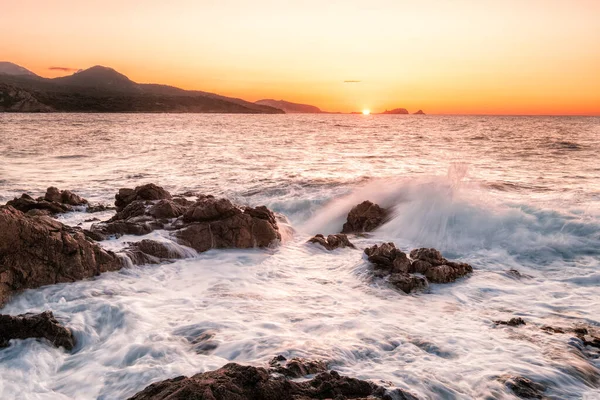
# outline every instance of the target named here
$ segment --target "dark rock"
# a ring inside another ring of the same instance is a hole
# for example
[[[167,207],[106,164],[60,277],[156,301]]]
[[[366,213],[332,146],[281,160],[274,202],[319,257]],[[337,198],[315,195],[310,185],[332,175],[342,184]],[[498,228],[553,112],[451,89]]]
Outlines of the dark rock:
[[[519,271],[515,269],[510,269],[506,271],[506,274],[511,277],[517,279],[532,278],[532,276],[525,274],[524,274]]]
[[[133,396],[130,400],[184,400],[195,399],[228,400],[269,400],[288,399],[293,400],[334,399],[338,400],[376,398],[392,400],[392,398],[384,389],[370,382],[342,376],[334,371],[320,373],[310,380],[298,381],[290,380],[285,377],[273,376],[267,369],[230,363],[217,370],[198,374],[188,378],[182,376],[152,384],[142,391]],[[416,399],[412,394],[396,390],[394,395],[396,399]]]
[[[437,283],[447,283],[452,282],[461,277],[473,271],[472,267],[469,264],[452,262],[445,259],[438,250],[428,248],[413,249],[410,254],[412,260],[411,272],[423,274],[430,282]]]
[[[199,200],[190,208],[186,212],[183,217],[183,227],[173,234],[181,244],[191,247],[200,252],[206,251],[210,249],[227,248],[241,248],[268,247],[281,239],[276,220],[274,214],[264,206],[253,208],[247,207],[243,209],[234,206],[227,200],[223,201],[208,196]]]
[[[97,245],[90,242],[81,230],[76,230],[46,216],[34,217],[28,216],[10,206],[0,206],[0,305],[1,307],[11,294],[20,290],[39,287],[45,285],[63,282],[70,282],[95,276],[103,272],[117,270],[123,267],[122,260],[112,252],[107,252]]]
[[[87,200],[79,196],[68,190],[61,191],[55,187],[49,187],[46,192],[44,199],[50,202],[55,202],[73,206],[82,206],[88,204]]]
[[[34,199],[30,196],[26,194],[22,194],[21,198],[15,198],[5,204],[11,206],[20,211],[26,213],[32,210],[45,210],[52,214],[64,213],[65,212],[72,211],[72,208],[68,205],[64,205],[60,203],[56,202],[50,202],[44,199],[38,200]]]
[[[407,293],[427,287],[429,282],[438,283],[445,283],[452,282],[458,278],[472,271],[472,267],[464,263],[457,263],[446,260],[438,250],[422,248],[411,251],[410,255],[413,260],[409,259],[405,253],[395,247],[394,243],[384,243],[365,249],[365,253],[369,261],[374,264],[373,273],[378,277],[388,277],[388,282]],[[420,276],[412,275],[417,273],[423,275],[426,279]]]
[[[300,378],[309,375],[311,375],[327,371],[327,366],[325,362],[321,361],[317,361],[307,360],[299,358],[295,358],[288,360],[280,355],[272,359],[269,364],[271,372],[275,372],[291,378]]]
[[[347,217],[347,221],[343,226],[342,233],[356,233],[373,231],[385,222],[388,217],[388,211],[380,207],[380,206],[369,201],[364,201],[351,209]]]
[[[170,219],[179,217],[185,213],[186,207],[175,200],[169,200],[163,199],[154,204],[147,210],[147,214],[155,218],[160,219]]]
[[[520,376],[514,376],[504,375],[498,379],[505,384],[517,397],[525,399],[542,399],[545,389],[544,385],[541,384]]]
[[[87,209],[86,207],[86,212],[89,213],[93,213],[102,212],[115,209],[115,207],[103,205],[104,204],[99,204],[95,205],[88,205]]]
[[[32,209],[28,211],[27,210],[26,215],[31,216],[51,216],[52,214],[53,213],[46,209]]]
[[[35,314],[31,313],[14,316],[0,314],[0,347],[8,347],[10,339],[23,339],[32,338],[47,339],[50,343],[56,347],[63,347],[67,350],[72,350],[74,346],[74,339],[71,331],[67,328],[61,326],[50,311],[46,311],[40,314]]]
[[[174,250],[164,243],[148,239],[144,239],[142,241],[130,243],[125,252],[135,265],[152,264],[158,264],[169,260],[182,258],[181,254]]]
[[[134,189],[124,188],[120,189],[115,198],[115,205],[119,211],[126,207],[127,205],[136,200],[152,200],[171,199],[172,197],[170,193],[161,187],[151,183],[145,185],[139,186]]]
[[[515,327],[522,325],[526,325],[526,323],[522,318],[518,317],[514,318],[509,319],[511,320],[506,321],[498,320],[493,322],[497,325],[505,325]]]
[[[546,332],[553,334],[564,334],[565,332],[563,329],[555,327],[549,326],[542,326],[540,329]]]
[[[89,232],[92,234],[88,235],[96,240],[105,240],[111,236],[118,237],[125,235],[132,235],[141,236],[149,233],[156,229],[162,228],[164,226],[155,221],[136,221],[129,220],[125,221],[104,222],[91,225]]]
[[[418,110],[418,111],[413,114],[415,115],[425,115],[425,114],[422,110]]]
[[[207,355],[212,353],[219,346],[219,342],[213,338],[217,335],[215,331],[207,330],[196,337],[190,340],[190,344],[192,344],[195,352],[198,354]]]
[[[311,243],[315,243],[319,244],[324,247],[328,250],[333,250],[337,248],[346,248],[344,247],[356,248],[349,240],[345,234],[328,235],[326,239],[322,234],[318,234],[312,238],[307,242]]]

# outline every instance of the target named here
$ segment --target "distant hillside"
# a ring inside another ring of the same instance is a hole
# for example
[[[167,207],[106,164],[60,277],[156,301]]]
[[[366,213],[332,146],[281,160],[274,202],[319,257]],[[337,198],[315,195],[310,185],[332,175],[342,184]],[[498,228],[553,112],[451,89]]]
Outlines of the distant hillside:
[[[264,113],[275,114],[284,112],[279,109],[242,100],[199,91],[189,91],[165,85],[151,84],[139,84],[111,68],[96,66],[69,76],[51,79],[43,78],[31,73],[0,73],[0,112],[163,112],[186,113]],[[11,63],[5,63],[12,65],[5,70],[15,71],[28,70]]]
[[[310,105],[294,103],[282,100],[266,99],[265,99],[254,102],[256,104],[273,107],[285,111],[285,113],[323,113],[318,107]]]
[[[387,110],[382,113],[383,114],[409,114],[409,112],[404,108],[398,108],[391,110]]]
[[[12,75],[17,76],[29,76],[33,77],[37,75],[25,68],[13,63],[0,61],[0,74]]]

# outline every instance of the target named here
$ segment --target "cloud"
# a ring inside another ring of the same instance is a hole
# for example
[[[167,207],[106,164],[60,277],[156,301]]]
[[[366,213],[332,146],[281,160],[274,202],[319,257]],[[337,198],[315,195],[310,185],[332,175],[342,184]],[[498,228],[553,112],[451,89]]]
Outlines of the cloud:
[[[75,72],[79,70],[76,68],[64,67],[56,66],[52,66],[47,68],[50,70],[60,71],[67,72]]]
[[[345,80],[344,83],[359,83],[362,81],[358,80]]]

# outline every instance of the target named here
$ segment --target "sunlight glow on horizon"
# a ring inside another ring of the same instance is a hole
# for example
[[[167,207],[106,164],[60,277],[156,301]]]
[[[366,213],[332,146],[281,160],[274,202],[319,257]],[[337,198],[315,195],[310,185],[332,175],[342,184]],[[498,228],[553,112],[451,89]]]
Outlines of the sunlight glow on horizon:
[[[467,0],[446,1],[442,0],[375,0],[369,4],[356,0],[324,2],[313,0],[291,2],[230,0],[221,2],[207,0],[141,1],[93,0],[83,2],[60,0],[50,2],[24,1],[3,3],[0,36],[9,39],[0,41],[0,61],[11,61],[48,78],[72,73],[50,68],[83,69],[96,65],[112,67],[137,82],[166,84],[193,90],[200,90],[253,101],[269,97],[314,105],[326,111],[360,112],[364,103],[374,112],[404,107],[412,113],[420,109],[429,114],[600,114],[600,0],[506,0],[502,2]]]
[[[365,115],[370,115],[370,113],[371,113],[369,109],[363,109],[362,114]]]

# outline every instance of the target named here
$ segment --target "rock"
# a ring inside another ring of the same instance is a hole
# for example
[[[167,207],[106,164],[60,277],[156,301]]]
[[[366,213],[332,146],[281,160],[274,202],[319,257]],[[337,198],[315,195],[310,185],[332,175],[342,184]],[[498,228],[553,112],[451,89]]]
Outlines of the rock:
[[[50,202],[55,202],[69,205],[74,206],[80,206],[89,204],[87,200],[79,196],[68,190],[61,191],[55,187],[49,187],[46,192],[44,199]]]
[[[88,205],[87,209],[86,207],[86,212],[89,213],[93,213],[102,212],[115,209],[114,207],[108,206],[102,204],[99,204],[95,205]]]
[[[525,274],[524,274],[519,271],[515,269],[510,269],[506,271],[506,274],[510,277],[517,279],[530,278],[532,278],[532,276]]]
[[[194,351],[198,354],[206,355],[210,354],[219,346],[219,342],[214,339],[216,332],[208,330],[204,332],[195,338],[189,341],[193,346]]]
[[[542,399],[545,389],[544,385],[541,384],[520,376],[516,376],[504,375],[498,379],[505,384],[517,397],[525,399]]]
[[[344,247],[356,248],[349,240],[345,234],[328,235],[326,239],[322,234],[318,234],[312,238],[307,242],[311,243],[315,243],[319,244],[324,247],[328,250],[333,250],[337,248],[346,248]]]
[[[0,348],[9,346],[9,340],[14,339],[23,339],[32,338],[47,339],[54,347],[63,347],[67,350],[72,350],[74,346],[74,338],[72,332],[67,328],[60,325],[51,311],[46,311],[40,314],[35,314],[31,313],[14,316],[0,314]]]
[[[234,363],[230,363],[217,370],[202,373],[189,377],[177,377],[152,384],[132,397],[131,400],[182,400],[195,399],[228,400],[242,400],[247,399],[262,400],[288,399],[293,400],[334,399],[338,400],[376,398],[389,400],[396,399],[417,399],[408,392],[395,390],[393,394],[387,393],[385,389],[367,381],[342,376],[334,371],[320,373],[310,380],[296,381],[283,377],[273,376],[267,369],[250,366],[244,366]]]
[[[526,323],[522,318],[518,317],[514,318],[509,319],[511,320],[506,321],[498,320],[493,322],[497,325],[505,325],[515,327],[522,325],[526,325]]]
[[[472,267],[469,264],[452,262],[445,259],[438,250],[428,248],[420,248],[411,251],[410,256],[413,261],[411,267],[411,272],[415,273],[420,273],[427,277],[430,282],[437,283],[447,283],[452,282],[461,277],[473,271]]]
[[[115,205],[119,211],[126,207],[127,205],[136,200],[154,200],[171,199],[172,197],[170,193],[161,187],[151,183],[145,185],[139,186],[134,189],[124,188],[120,189],[115,198]]]
[[[369,201],[364,201],[351,209],[347,217],[347,221],[343,226],[342,233],[356,233],[373,231],[385,222],[388,217],[388,211],[380,207],[380,206]]]
[[[71,282],[95,276],[103,272],[117,270],[123,267],[122,260],[112,252],[107,252],[97,245],[88,241],[83,232],[65,225],[47,216],[30,217],[12,207],[6,205],[0,207],[0,307],[5,303],[11,294],[20,290],[39,287],[45,285],[64,282]]]
[[[222,248],[241,248],[268,247],[281,240],[281,237],[274,214],[264,206],[253,208],[247,207],[243,209],[233,206],[229,201],[220,201],[210,197],[206,197],[197,201],[183,216],[183,227],[173,234],[181,244],[194,248],[198,252]]]
[[[275,372],[291,378],[300,378],[309,375],[311,375],[327,371],[327,366],[325,362],[321,361],[317,361],[307,360],[299,358],[295,358],[288,360],[284,357],[280,355],[272,359],[269,364],[271,372]]]
[[[156,229],[163,228],[162,224],[155,223],[153,220],[147,221],[143,220],[139,221],[133,221],[130,220],[126,221],[103,222],[92,225],[86,234],[93,239],[98,241],[105,240],[112,236],[117,237],[124,235],[136,235],[138,236],[145,235]]]
[[[7,202],[6,206],[7,205],[11,206],[20,211],[26,213],[33,210],[44,210],[52,214],[64,213],[73,210],[70,206],[61,204],[57,202],[50,202],[44,199],[38,200],[34,199],[27,194],[22,194],[21,198],[15,198],[12,200]]]
[[[425,114],[422,110],[418,110],[418,111],[413,114],[415,115],[425,115]]]
[[[438,250],[422,248],[411,251],[409,259],[405,253],[395,247],[394,243],[384,243],[368,248],[364,251],[369,261],[374,264],[373,272],[375,276],[388,279],[388,282],[407,293],[427,287],[429,282],[438,283],[445,283],[452,282],[458,278],[472,271],[472,267],[464,263],[457,263],[446,260]],[[414,274],[424,275],[426,279],[420,276]]]
[[[130,243],[125,252],[134,265],[153,264],[157,264],[174,259],[178,259],[183,258],[181,254],[171,248],[165,243],[147,239],[142,240],[142,241]]]
[[[168,219],[175,218],[179,217],[183,215],[186,209],[184,205],[178,203],[177,200],[169,200],[163,199],[154,204],[147,210],[147,214],[155,218],[160,219]]]

